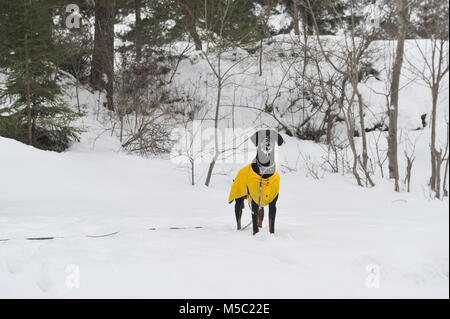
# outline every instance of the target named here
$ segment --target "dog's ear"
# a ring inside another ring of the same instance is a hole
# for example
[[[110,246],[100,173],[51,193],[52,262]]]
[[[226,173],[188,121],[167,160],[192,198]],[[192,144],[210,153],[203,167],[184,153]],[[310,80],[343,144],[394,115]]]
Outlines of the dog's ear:
[[[284,140],[282,136],[280,135],[282,134],[278,134],[278,146],[282,146],[280,145],[284,144]]]
[[[251,136],[250,140],[251,140],[256,147],[258,144],[258,132],[256,132]]]
[[[270,133],[271,135],[271,140],[277,143],[278,146],[282,146],[280,145],[284,144],[284,140],[282,136],[277,131],[273,130],[272,129]]]

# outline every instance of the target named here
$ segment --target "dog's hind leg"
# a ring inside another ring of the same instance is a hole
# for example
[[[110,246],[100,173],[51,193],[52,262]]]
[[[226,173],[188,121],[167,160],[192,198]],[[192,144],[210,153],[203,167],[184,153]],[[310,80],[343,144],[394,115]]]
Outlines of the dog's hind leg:
[[[241,224],[242,212],[244,205],[244,201],[245,197],[243,197],[235,199],[235,213],[237,225],[237,230],[240,230],[242,226]]]
[[[269,231],[272,235],[275,231],[275,225],[276,209],[276,203],[278,199],[278,194],[270,204],[269,202]]]

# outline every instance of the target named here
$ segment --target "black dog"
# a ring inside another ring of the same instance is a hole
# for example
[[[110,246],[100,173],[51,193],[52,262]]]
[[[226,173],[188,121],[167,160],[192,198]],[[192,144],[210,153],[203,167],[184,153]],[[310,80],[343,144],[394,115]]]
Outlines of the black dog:
[[[231,203],[234,198],[235,202],[235,213],[237,224],[237,229],[240,230],[242,226],[241,223],[242,212],[245,198],[250,202],[251,200],[253,231],[254,235],[258,233],[264,218],[264,206],[268,204],[269,208],[269,232],[273,234],[275,229],[276,204],[278,199],[279,179],[275,164],[275,145],[281,146],[284,142],[283,137],[273,130],[260,130],[250,138],[257,148],[257,153],[256,157],[249,166],[245,167],[239,171],[238,175],[233,184],[232,190],[230,194],[229,202]]]

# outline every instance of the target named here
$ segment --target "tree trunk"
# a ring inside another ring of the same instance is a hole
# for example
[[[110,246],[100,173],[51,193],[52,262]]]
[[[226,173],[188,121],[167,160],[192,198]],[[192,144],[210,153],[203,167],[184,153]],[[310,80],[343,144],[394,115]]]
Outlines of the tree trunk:
[[[437,108],[438,90],[438,86],[434,85],[432,89],[432,103],[431,126],[431,141],[430,145],[431,157],[431,168],[430,187],[432,191],[437,191],[436,186],[436,181],[437,169],[439,169],[437,166],[437,160],[436,156],[437,152],[436,147],[436,114]]]
[[[219,113],[220,106],[222,93],[222,84],[221,65],[221,55],[219,52],[218,57],[218,67],[217,72],[216,74],[218,83],[217,96],[215,115],[214,123],[215,131],[215,154],[211,162],[208,170],[207,177],[205,183],[206,186],[209,186],[213,171],[216,162],[219,156],[219,151],[218,147],[219,147],[218,135]]]
[[[441,195],[441,175],[442,155],[442,149],[439,153],[436,149],[435,152],[435,158],[436,162],[435,167],[435,197],[438,199],[440,199]]]
[[[260,40],[260,41],[259,64],[259,76],[262,77],[263,73],[263,39]]]
[[[309,4],[303,2],[305,2],[306,1],[302,1],[302,7],[301,14],[303,26],[303,30],[306,36],[307,35],[313,35],[314,26],[314,22],[313,13],[312,14],[310,7],[309,9]]]
[[[443,196],[448,198],[449,194],[447,187],[447,179],[449,167],[449,158],[446,159],[446,164],[444,173],[443,188]]]
[[[26,72],[26,101],[27,115],[28,137],[28,143],[29,145],[33,145],[33,137],[32,120],[31,99],[31,95],[30,76],[29,67],[30,61],[28,49],[28,31],[25,35],[25,52],[26,50],[25,56],[26,62],[25,60]]]
[[[449,123],[447,123],[447,141],[446,150],[445,152],[446,156],[445,160],[446,162],[444,174],[443,185],[443,195],[444,197],[448,197],[449,195],[447,187],[447,179],[449,167],[449,155],[450,157],[449,150],[449,142],[450,144],[449,135],[450,132]]]
[[[410,186],[411,184],[412,173],[412,169],[415,158],[413,155],[410,156],[409,157],[405,151],[405,155],[407,162],[406,172],[405,181],[404,181],[407,185],[407,192],[410,192],[411,188]]]
[[[195,186],[195,161],[192,159],[190,160],[191,164],[191,185],[194,186]]]
[[[81,113],[81,109],[79,95],[79,86],[80,84],[77,76],[76,81],[76,85],[75,85],[77,101],[77,108],[79,113]]]
[[[184,24],[186,28],[193,40],[195,45],[196,50],[202,50],[202,42],[197,32],[196,27],[196,21],[198,21],[198,19],[195,15],[192,9],[186,4],[179,0],[177,0],[178,5],[184,10],[186,14],[183,19],[184,20]],[[206,6],[206,1],[205,4]]]
[[[195,48],[197,51],[200,50],[202,50],[202,42],[197,32],[196,25],[195,21],[188,21],[187,24],[188,22],[189,33],[192,38],[194,42]],[[192,20],[192,19],[188,17],[187,20]]]
[[[299,24],[299,19],[298,4],[298,0],[293,0],[293,14],[294,32],[296,36],[300,35]]]
[[[215,154],[211,162],[208,170],[207,177],[205,183],[206,186],[209,186],[213,171],[214,167],[219,155],[218,144],[218,130],[219,114],[219,110],[221,101],[222,85],[220,77],[218,80],[219,84],[218,85],[217,104],[216,103],[215,121]]]
[[[355,89],[358,100],[358,106],[360,122],[361,132],[362,143],[363,149],[363,153],[362,155],[363,159],[362,161],[364,170],[367,170],[368,158],[368,153],[367,148],[368,150],[367,141],[367,136],[366,132],[364,114],[362,97],[357,87],[358,83],[355,83]]]
[[[113,100],[114,86],[114,16],[115,10],[114,1],[100,0],[95,0],[95,29],[94,50],[92,59],[91,74],[91,84],[94,89],[98,90],[102,90],[106,89],[107,97],[107,105],[108,109],[113,110],[114,108]]]
[[[123,140],[123,136],[124,122],[124,116],[122,116],[124,115],[120,116],[120,142],[122,145]]]
[[[334,125],[334,121],[336,117],[336,115],[329,114],[327,118],[326,125],[326,141],[327,145],[332,145],[333,141],[332,134],[333,127]],[[328,111],[331,113],[331,110]]]
[[[30,60],[28,44],[29,36],[28,32],[26,30],[25,35],[24,43],[25,51],[25,71],[26,99],[27,121],[28,144],[33,146],[33,134],[31,102],[31,98],[30,69]],[[25,16],[28,21],[29,19],[29,24],[30,30],[32,29],[31,20],[28,16],[28,7],[29,6],[25,5]]]
[[[404,52],[404,45],[407,31],[408,15],[408,9],[406,0],[397,0],[399,23],[399,32],[397,40],[397,46],[395,58],[392,70],[392,80],[390,90],[390,107],[388,111],[389,121],[388,153],[389,167],[389,175],[391,179],[395,179],[396,184],[395,191],[399,191],[398,186],[399,173],[398,170],[398,148],[397,133],[398,111],[399,92],[401,68],[402,68]]]
[[[142,57],[142,29],[141,8],[141,0],[135,0],[135,6],[136,34],[135,44],[136,50],[136,58],[137,62],[140,62]]]
[[[352,106],[354,102],[355,98],[356,92],[354,91],[348,105],[346,113],[344,112],[344,117],[347,130],[347,136],[349,141],[349,145],[351,149],[353,157],[353,159],[352,172],[357,182],[358,186],[363,186],[361,179],[359,175],[357,167],[358,163],[358,156],[355,143],[354,136],[355,129],[354,128],[354,124],[352,112]]]

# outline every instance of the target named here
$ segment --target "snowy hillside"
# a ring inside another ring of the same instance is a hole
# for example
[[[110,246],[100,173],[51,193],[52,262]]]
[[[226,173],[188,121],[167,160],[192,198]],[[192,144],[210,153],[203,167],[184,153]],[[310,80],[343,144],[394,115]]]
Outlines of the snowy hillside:
[[[268,235],[267,210],[263,231],[252,237],[251,226],[239,232],[235,228],[234,206],[226,202],[232,181],[238,171],[246,162],[218,163],[210,187],[202,186],[209,162],[198,163],[195,187],[190,185],[189,174],[183,166],[167,159],[138,157],[121,152],[117,129],[112,133],[112,123],[107,112],[101,106],[102,96],[82,88],[80,98],[89,114],[77,124],[85,130],[80,141],[63,154],[38,150],[10,139],[0,137],[0,298],[28,297],[47,298],[135,297],[144,298],[449,298],[449,228],[448,199],[432,200],[428,190],[430,129],[416,130],[421,124],[421,115],[430,111],[430,92],[422,84],[413,82],[400,92],[400,112],[399,125],[403,133],[400,143],[400,172],[404,175],[403,151],[411,146],[406,141],[416,141],[416,159],[413,170],[412,191],[393,192],[392,182],[382,178],[376,168],[375,188],[359,188],[351,175],[333,174],[319,164],[326,152],[323,145],[283,135],[287,143],[279,149],[278,163],[281,179],[275,235]],[[231,127],[230,104],[262,108],[267,94],[277,92],[287,62],[277,54],[281,51],[289,51],[290,41],[285,35],[266,47],[275,52],[264,64],[263,77],[257,76],[257,60],[250,60],[241,65],[224,90],[222,127]],[[214,81],[206,62],[198,53],[192,52],[180,64],[173,85],[187,94],[195,92],[205,100],[207,107],[215,103]],[[385,97],[373,92],[383,90],[384,82],[371,79],[361,86],[364,97],[371,110],[368,121],[375,123],[384,117]],[[235,127],[250,128],[263,124],[274,125],[273,121],[251,109],[235,108]],[[440,104],[440,136],[445,136],[445,120],[448,116],[448,91],[443,89]],[[288,103],[291,84],[288,80],[281,88],[281,97],[276,103],[280,108]],[[73,278],[74,270],[79,276],[79,288],[68,285],[68,278]],[[250,209],[244,208],[244,226],[250,222]],[[66,97],[73,105],[76,98],[72,87]],[[225,67],[232,65],[235,54],[225,58]],[[376,139],[380,132],[369,133],[369,139]],[[26,240],[52,236],[54,240]],[[410,48],[411,59],[418,55]],[[409,81],[406,70],[403,81]],[[386,148],[383,138],[379,146]]]

